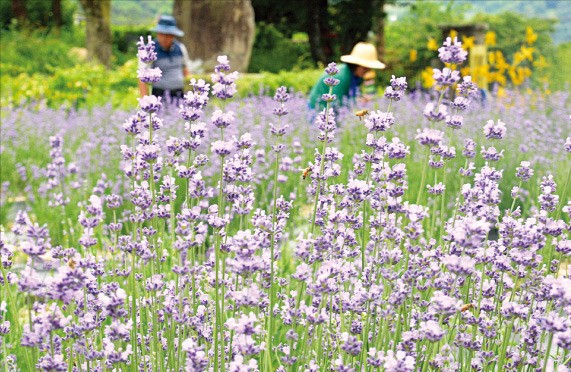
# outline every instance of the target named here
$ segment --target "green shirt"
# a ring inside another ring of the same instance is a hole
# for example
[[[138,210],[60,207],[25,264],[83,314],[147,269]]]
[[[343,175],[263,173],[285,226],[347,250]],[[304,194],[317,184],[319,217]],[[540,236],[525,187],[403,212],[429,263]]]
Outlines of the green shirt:
[[[339,73],[333,77],[340,80],[339,84],[332,87],[332,94],[335,94],[337,98],[332,104],[335,106],[343,105],[348,103],[350,97],[351,79],[357,79],[353,75],[347,63],[338,65]],[[330,76],[326,73],[323,73],[317,82],[312,88],[309,95],[309,106],[312,108],[318,108],[321,110],[326,107],[326,102],[321,100],[321,95],[329,93],[329,87],[324,82],[325,79]]]

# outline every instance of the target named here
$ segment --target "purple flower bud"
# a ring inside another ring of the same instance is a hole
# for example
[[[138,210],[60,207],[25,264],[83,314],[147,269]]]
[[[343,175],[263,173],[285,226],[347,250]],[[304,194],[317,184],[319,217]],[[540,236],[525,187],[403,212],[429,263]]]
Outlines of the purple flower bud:
[[[453,40],[449,37],[447,37],[442,47],[438,49],[439,55],[440,60],[444,63],[456,64],[460,64],[466,60],[468,54],[469,53],[462,48],[462,43],[458,41],[456,37]]]
[[[436,122],[444,120],[448,115],[447,107],[445,105],[441,104],[436,108],[434,103],[431,102],[426,105],[423,113],[426,118],[430,121],[434,121]]]
[[[438,69],[433,69],[433,78],[436,82],[437,85],[442,86],[450,86],[456,83],[460,80],[460,72],[456,70],[452,70],[446,67],[442,70]]]
[[[143,36],[141,36],[139,41],[137,42],[138,50],[137,56],[140,61],[147,64],[152,62],[157,59],[157,54],[155,53],[155,49],[154,44],[155,44],[150,35],[148,35],[148,42],[149,43],[145,44]]]
[[[161,97],[157,97],[152,95],[147,95],[142,98],[138,98],[139,104],[140,109],[145,112],[148,113],[154,113],[158,111],[162,106],[161,99]]]
[[[534,172],[532,168],[530,167],[531,163],[527,161],[523,161],[520,163],[520,167],[516,167],[516,177],[521,179],[522,181],[526,181],[530,179],[533,176]]]
[[[162,72],[160,68],[150,68],[144,67],[137,70],[137,76],[140,81],[144,83],[148,83],[152,84],[156,83],[160,81],[162,76]]]
[[[339,70],[335,62],[330,62],[332,63],[329,63],[325,70],[325,71],[327,74],[332,76],[338,74],[339,72]]]
[[[484,127],[483,133],[484,133],[487,139],[501,139],[505,136],[507,129],[505,123],[498,119],[497,123],[494,123],[494,121],[490,119]]]
[[[396,123],[392,112],[388,112],[386,113],[380,110],[370,112],[368,116],[364,120],[364,124],[370,132],[375,132],[386,131],[392,127]]]

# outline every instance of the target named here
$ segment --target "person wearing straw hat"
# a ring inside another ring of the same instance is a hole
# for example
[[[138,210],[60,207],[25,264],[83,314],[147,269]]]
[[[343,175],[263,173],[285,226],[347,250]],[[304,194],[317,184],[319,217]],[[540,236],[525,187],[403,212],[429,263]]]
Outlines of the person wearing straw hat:
[[[386,65],[378,60],[377,53],[375,46],[369,43],[359,42],[354,47],[351,54],[342,56],[341,61],[346,63],[338,65],[339,73],[334,77],[340,81],[338,85],[332,87],[332,93],[336,95],[337,99],[334,103],[336,105],[346,105],[351,101],[355,101],[358,93],[359,87],[363,81],[364,76],[373,69],[383,69]],[[329,87],[323,82],[328,76],[325,72],[312,88],[309,95],[309,107],[315,109],[324,109],[327,103],[321,100],[321,96],[329,92]]]
[[[158,33],[156,39],[154,39],[157,56],[157,60],[153,63],[153,67],[161,68],[162,74],[160,81],[154,84],[152,88],[152,94],[156,96],[168,96],[164,98],[182,98],[185,78],[190,74],[190,61],[186,47],[174,38],[184,36],[184,32],[178,28],[174,17],[169,15],[162,15],[159,20],[157,26],[149,31]],[[146,84],[139,82],[139,88],[141,96],[146,96],[148,92]]]

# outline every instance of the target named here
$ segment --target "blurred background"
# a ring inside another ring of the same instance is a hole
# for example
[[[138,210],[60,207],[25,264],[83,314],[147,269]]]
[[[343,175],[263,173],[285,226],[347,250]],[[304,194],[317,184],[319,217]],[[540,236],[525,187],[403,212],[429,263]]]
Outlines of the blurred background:
[[[571,78],[571,3],[567,1],[544,0],[476,1],[323,0],[305,1],[277,0],[178,0],[153,1],[132,0],[0,0],[0,37],[1,101],[3,108],[31,104],[53,107],[84,107],[111,103],[115,107],[134,107],[137,95],[136,68],[136,42],[141,35],[147,35],[161,14],[173,14],[186,34],[181,40],[187,47],[193,63],[193,76],[208,79],[217,55],[228,54],[233,68],[244,73],[238,85],[242,96],[270,92],[282,84],[306,94],[326,64],[349,52],[357,41],[370,41],[376,45],[381,59],[388,67],[376,75],[376,87],[384,87],[392,75],[406,76],[412,89],[428,89],[432,84],[432,67],[438,67],[437,50],[447,36],[456,36],[470,52],[470,60],[462,68],[462,73],[472,75],[479,85],[497,95],[502,95],[505,89],[537,89],[547,93],[567,89]]]

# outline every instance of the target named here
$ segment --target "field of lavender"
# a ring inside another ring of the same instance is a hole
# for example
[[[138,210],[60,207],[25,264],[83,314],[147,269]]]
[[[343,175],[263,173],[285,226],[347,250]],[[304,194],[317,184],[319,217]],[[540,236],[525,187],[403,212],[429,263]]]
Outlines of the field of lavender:
[[[470,77],[460,77],[457,69],[467,57],[459,42],[449,38],[439,50],[439,57],[447,67],[433,71],[436,84],[431,93],[409,92],[406,79],[393,77],[383,96],[363,105],[338,109],[334,95],[324,95],[329,107],[320,113],[308,110],[305,96],[280,87],[273,97],[233,98],[239,78],[223,55],[212,77],[213,85],[194,79],[180,106],[149,95],[140,99],[137,112],[113,111],[109,106],[83,111],[20,108],[1,111],[1,192],[0,361],[3,370],[88,371],[470,371],[568,371],[571,367],[571,281],[568,268],[571,254],[569,189],[571,141],[570,98],[568,92],[510,92],[507,97],[482,96]],[[138,57],[145,63],[154,60],[153,45],[140,40]],[[138,78],[147,83],[155,82],[161,71],[140,69]],[[334,62],[327,67],[327,84],[336,85]]]

